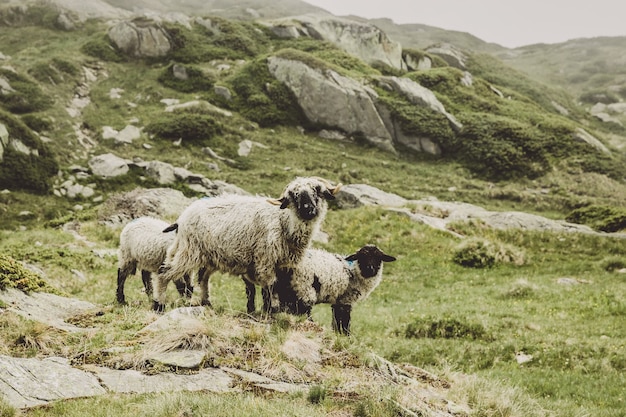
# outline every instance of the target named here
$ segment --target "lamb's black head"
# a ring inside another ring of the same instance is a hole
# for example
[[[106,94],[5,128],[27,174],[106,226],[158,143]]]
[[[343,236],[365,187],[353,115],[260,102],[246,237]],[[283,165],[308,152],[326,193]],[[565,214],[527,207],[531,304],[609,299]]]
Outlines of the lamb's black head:
[[[370,278],[377,275],[381,267],[382,262],[391,262],[396,260],[396,258],[386,254],[376,246],[371,244],[364,246],[355,253],[345,258],[346,261],[357,262],[362,276],[365,278]]]
[[[299,218],[304,221],[308,221],[316,219],[320,214],[325,213],[327,201],[335,199],[334,195],[339,189],[341,185],[333,186],[327,181],[321,178],[315,177],[298,177],[286,186],[280,199],[273,202],[280,205],[281,210],[292,207]]]

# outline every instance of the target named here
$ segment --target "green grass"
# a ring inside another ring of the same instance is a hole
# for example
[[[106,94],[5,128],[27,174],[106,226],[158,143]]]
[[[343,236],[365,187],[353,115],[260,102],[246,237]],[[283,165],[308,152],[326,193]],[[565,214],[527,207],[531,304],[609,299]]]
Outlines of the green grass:
[[[102,27],[90,21],[72,33],[31,26],[0,28],[0,48],[22,74],[30,74],[40,90],[29,90],[31,79],[20,79],[25,92],[53,99],[54,105],[21,117],[26,126],[54,139],[48,144],[62,171],[72,164],[86,165],[91,156],[109,151],[129,159],[158,160],[242,187],[250,192],[278,197],[286,183],[298,175],[319,175],[335,182],[368,184],[409,199],[431,198],[472,203],[493,210],[517,210],[560,219],[581,208],[626,206],[626,189],[619,176],[610,177],[615,161],[593,161],[595,173],[580,162],[561,158],[562,145],[575,122],[548,110],[552,99],[569,108],[576,119],[580,111],[559,91],[546,89],[488,59],[471,61],[476,84],[472,90],[458,85],[459,71],[445,66],[410,76],[433,89],[452,113],[464,113],[465,136],[504,149],[464,144],[484,164],[478,169],[462,160],[413,154],[402,149],[395,156],[355,141],[322,140],[295,109],[292,95],[270,78],[263,61],[269,50],[322,67],[364,77],[379,75],[376,70],[330,46],[307,39],[288,41],[274,39],[264,31],[253,43],[247,42],[258,29],[253,24],[220,22],[222,35],[173,27],[180,47],[164,61],[130,61],[107,49]],[[352,339],[332,336],[330,306],[316,306],[312,313],[338,351],[350,353],[335,360],[343,366],[366,363],[370,351],[399,363],[409,363],[456,380],[452,397],[472,405],[477,416],[624,416],[626,276],[618,271],[626,264],[622,239],[572,234],[490,230],[479,223],[454,226],[472,242],[484,242],[468,253],[461,250],[461,239],[377,208],[331,209],[323,227],[331,242],[315,245],[344,254],[370,242],[399,259],[385,266],[385,279],[369,298],[353,308]],[[104,315],[76,318],[84,324],[98,324],[100,331],[70,337],[7,313],[0,316],[0,353],[21,356],[59,355],[97,359],[99,350],[116,343],[134,342],[135,332],[153,319],[139,276],[129,279],[125,288],[130,307],[115,305],[116,256],[98,256],[89,244],[62,230],[63,223],[80,222],[79,233],[100,249],[116,249],[119,232],[97,223],[98,204],[84,200],[85,211],[71,210],[76,201],[18,191],[0,194],[0,253],[43,270],[45,282],[66,294],[98,304]],[[192,393],[114,396],[64,402],[19,414],[84,416],[96,408],[112,415],[226,415],[235,408],[243,415],[329,415],[387,416],[400,414],[392,401],[396,392],[367,392],[354,402],[333,398],[332,389],[338,376],[333,375],[301,396],[212,395]],[[93,149],[83,149],[76,141],[65,108],[81,78],[75,70],[90,67],[99,77],[90,87],[91,105],[83,110],[80,127],[91,131],[98,141]],[[245,311],[244,286],[240,279],[216,273],[212,280],[212,298],[217,314],[227,322]],[[451,137],[452,131],[434,123],[430,113],[410,110],[402,100],[382,94],[411,132]],[[278,356],[275,350],[295,321],[279,316],[267,333],[254,330],[233,342],[234,349],[249,344]],[[164,113],[163,98],[210,100],[235,112],[232,117],[217,115],[204,108],[172,114]],[[99,139],[104,125],[120,130],[135,117],[147,130],[137,143],[123,146]],[[135,172],[116,180],[86,179],[82,183],[95,183],[105,199],[116,193],[154,184]],[[169,82],[170,59],[190,67],[203,90]],[[244,138],[265,144],[267,149],[255,147],[247,159],[235,155],[238,144]],[[227,86],[236,94],[233,102],[218,101],[209,88],[213,83]],[[204,145],[236,163],[215,162],[201,152]],[[606,222],[612,214],[582,213],[586,222]],[[208,60],[217,59],[232,66],[227,72],[219,73]],[[497,100],[488,85],[494,84],[513,100]],[[169,309],[182,303],[173,288],[168,288]],[[519,174],[517,180],[503,180],[497,174],[504,169]],[[112,53],[104,62],[96,62],[87,45],[97,53]],[[0,417],[18,414],[0,401]],[[515,354],[533,355],[531,361],[518,365]],[[111,88],[123,88],[122,99],[110,99]],[[191,138],[175,149],[170,142],[183,135]],[[467,258],[476,261],[487,268],[465,268]],[[239,357],[223,356],[224,363],[242,363]],[[574,279],[575,285],[559,284],[559,278]],[[489,181],[481,174],[492,169],[495,179]],[[219,173],[207,167],[208,161],[218,163]],[[499,141],[505,136],[515,144]],[[245,65],[233,61],[245,57]],[[303,133],[296,126],[312,129]]]

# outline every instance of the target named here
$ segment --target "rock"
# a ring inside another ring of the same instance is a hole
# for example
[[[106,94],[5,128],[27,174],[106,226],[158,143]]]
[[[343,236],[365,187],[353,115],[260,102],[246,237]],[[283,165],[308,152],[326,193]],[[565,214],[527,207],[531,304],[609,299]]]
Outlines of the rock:
[[[572,138],[577,141],[584,142],[590,145],[597,150],[606,154],[611,154],[610,150],[601,142],[596,138],[581,128],[577,128]]]
[[[321,348],[321,344],[317,341],[315,341],[306,337],[302,333],[294,332],[289,337],[283,344],[280,351],[289,359],[310,364],[317,364],[321,363],[322,359],[320,352]]]
[[[4,160],[3,159],[4,150],[7,146],[9,142],[9,133],[5,125],[4,124],[0,123],[0,161]]]
[[[168,54],[171,49],[170,37],[166,30],[158,23],[147,19],[136,19],[132,21],[123,21],[111,27],[108,32],[108,36],[117,47],[126,54],[133,57],[162,57]]]
[[[93,175],[104,177],[113,177],[126,174],[129,170],[128,161],[113,154],[109,153],[107,154],[102,154],[92,158],[88,163]]]
[[[115,138],[116,143],[120,143],[131,144],[135,139],[139,139],[141,136],[141,129],[132,125],[128,125],[118,133]]]
[[[156,188],[148,189],[138,188],[129,192],[110,197],[108,201],[103,204],[101,221],[112,227],[120,227],[131,219],[143,216],[151,216],[159,218],[176,218],[193,200],[187,197],[180,191],[167,188]]]
[[[249,140],[244,140],[239,143],[238,154],[240,156],[249,156],[249,155],[251,151],[254,146],[259,147],[265,149],[268,147],[258,142],[256,142]]]
[[[145,170],[147,175],[152,178],[156,179],[159,184],[172,184],[176,182],[176,178],[174,174],[174,166],[170,164],[159,161],[152,161],[147,164]]]
[[[177,350],[153,354],[147,356],[146,360],[157,362],[163,365],[186,369],[199,369],[202,365],[204,363],[207,352],[198,350],[184,350]]]
[[[303,62],[281,58],[273,56],[268,59],[268,67],[271,74],[278,80],[287,86],[294,95],[308,120],[314,123],[338,128],[350,134],[362,134],[367,141],[387,151],[395,153],[391,136],[377,110],[375,102],[378,98],[377,93],[372,89],[350,78],[342,76],[331,70],[322,71],[310,67]]]
[[[167,112],[174,112],[178,110],[184,109],[197,108],[204,111],[211,113],[216,114],[227,117],[232,117],[232,112],[218,107],[206,101],[202,100],[193,100],[188,102],[182,103],[176,103],[168,104],[165,110]]]
[[[403,95],[408,100],[413,104],[429,108],[433,111],[444,115],[448,120],[451,126],[456,132],[460,132],[462,128],[462,124],[458,122],[454,116],[447,112],[444,106],[437,98],[432,91],[422,86],[416,82],[408,78],[402,77],[388,76],[386,77],[380,77],[379,81],[390,86],[392,90]]]
[[[30,358],[14,358],[6,356],[0,356],[0,397],[14,408],[24,408],[45,405],[53,401],[74,398],[86,397],[106,394],[107,390],[101,386],[96,376],[72,367],[67,359],[58,357],[51,357],[42,359]]]
[[[214,93],[224,98],[225,100],[230,101],[232,100],[232,93],[227,87],[216,85],[214,87]]]
[[[372,186],[364,184],[349,184],[341,187],[336,195],[337,203],[340,208],[353,208],[365,205],[377,205],[391,207],[403,207],[407,202],[407,200],[394,194],[384,192]]]
[[[172,68],[172,73],[174,77],[175,78],[181,80],[186,80],[189,78],[187,72],[186,68],[184,65],[178,64],[174,64]]]
[[[404,69],[404,62],[402,58],[402,46],[398,43],[393,41],[379,28],[371,24],[329,15],[315,14],[308,14],[266,22],[274,33],[274,34],[281,37],[294,38],[305,36],[317,39],[322,39],[335,45],[349,54],[357,57],[369,64],[383,64],[393,68]]]
[[[466,70],[467,56],[461,50],[454,46],[450,44],[446,43],[440,43],[428,47],[425,51],[431,54],[436,55],[440,57],[444,60],[451,66],[455,67],[462,70]]]
[[[90,311],[97,309],[97,306],[87,302],[75,299],[59,296],[54,294],[39,292],[32,292],[28,294],[15,289],[7,289],[0,292],[0,300],[5,304],[7,309],[27,319],[44,323],[55,328],[71,332],[85,331],[85,329],[66,322],[68,318]]]
[[[203,391],[219,393],[232,392],[233,378],[223,370],[217,369],[202,369],[196,373],[188,375],[181,375],[170,373],[161,373],[154,375],[146,375],[135,370],[113,370],[108,368],[95,366],[85,366],[85,368],[94,374],[108,390],[118,393],[144,393],[190,391]]]

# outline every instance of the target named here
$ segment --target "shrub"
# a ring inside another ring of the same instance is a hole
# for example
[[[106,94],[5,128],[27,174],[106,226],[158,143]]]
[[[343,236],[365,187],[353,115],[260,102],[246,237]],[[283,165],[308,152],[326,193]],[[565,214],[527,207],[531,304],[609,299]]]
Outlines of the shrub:
[[[626,268],[626,258],[622,256],[611,256],[600,261],[600,267],[604,270],[608,272],[613,272],[621,270]]]
[[[153,134],[163,139],[167,139],[176,140],[183,137],[183,143],[189,142],[201,145],[207,145],[210,139],[216,135],[222,133],[222,125],[209,115],[190,112],[178,112],[174,113],[168,113],[159,118],[159,120],[150,123],[145,127],[146,132]]]
[[[0,290],[4,290],[8,288],[15,288],[26,292],[30,291],[51,290],[46,282],[38,275],[27,269],[20,263],[14,259],[6,255],[0,254]]]
[[[279,125],[307,125],[307,121],[295,98],[289,89],[270,75],[265,59],[260,59],[246,65],[236,74],[228,80],[233,90],[236,94],[234,98],[233,103],[239,112],[245,117],[257,123],[262,127],[267,127]]]
[[[5,148],[3,158],[0,162],[0,188],[6,188],[16,190],[24,189],[40,193],[48,192],[51,187],[51,177],[57,173],[59,168],[58,163],[47,146],[21,121],[8,113],[0,112],[0,122],[6,126],[13,140],[18,140],[33,151],[28,154],[17,151],[11,147]]]
[[[127,59],[123,53],[115,46],[111,43],[106,35],[101,35],[98,37],[90,40],[81,46],[81,52],[87,55],[104,61],[113,62],[125,62]]]
[[[171,64],[162,71],[157,80],[164,86],[175,90],[181,92],[187,93],[205,91],[211,91],[215,81],[214,77],[193,66],[184,66],[175,64]],[[185,79],[180,78],[175,76],[175,69],[184,70],[186,75]]]
[[[405,338],[429,338],[433,339],[440,338],[450,339],[457,338],[467,338],[475,340],[484,339],[489,339],[486,329],[482,324],[474,323],[470,323],[449,317],[439,318],[426,317],[416,319],[406,327],[405,334]]]
[[[497,244],[484,239],[477,238],[473,238],[462,243],[456,250],[453,255],[453,262],[465,267],[478,268],[487,268],[495,266],[498,263],[511,263],[517,265],[521,265],[525,263],[525,258],[523,253],[519,250],[503,244]]]
[[[22,121],[31,129],[37,132],[41,132],[48,131],[52,130],[54,126],[52,121],[48,118],[39,115],[33,114],[26,114],[21,117]]]
[[[50,97],[46,96],[37,84],[27,78],[8,69],[0,68],[0,78],[5,78],[14,91],[4,93],[0,95],[0,103],[5,109],[18,114],[44,110],[48,108],[52,105],[53,101]]]
[[[621,207],[617,207],[602,205],[590,205],[573,210],[566,218],[566,220],[573,223],[584,224],[589,226],[598,231],[609,232],[617,232],[626,229],[626,209]]]

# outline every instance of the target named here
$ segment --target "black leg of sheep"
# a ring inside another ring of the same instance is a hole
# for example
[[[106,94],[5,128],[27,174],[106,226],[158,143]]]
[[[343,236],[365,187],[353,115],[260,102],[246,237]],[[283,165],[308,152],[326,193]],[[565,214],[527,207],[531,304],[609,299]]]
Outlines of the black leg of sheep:
[[[352,306],[343,304],[336,304],[331,306],[333,313],[333,329],[338,333],[346,335],[350,335],[350,323]]]

